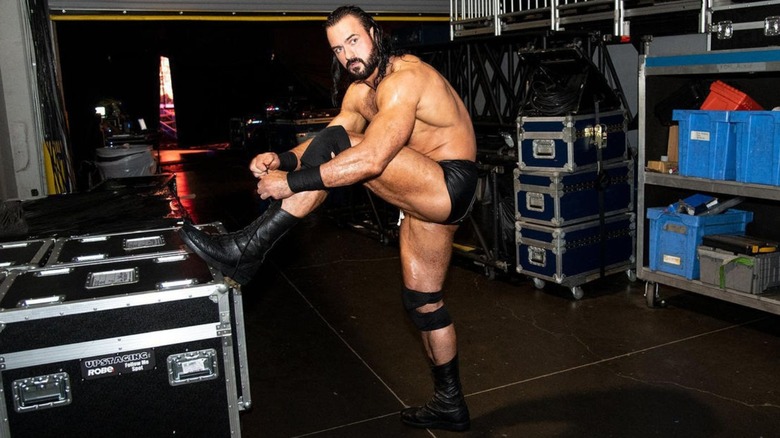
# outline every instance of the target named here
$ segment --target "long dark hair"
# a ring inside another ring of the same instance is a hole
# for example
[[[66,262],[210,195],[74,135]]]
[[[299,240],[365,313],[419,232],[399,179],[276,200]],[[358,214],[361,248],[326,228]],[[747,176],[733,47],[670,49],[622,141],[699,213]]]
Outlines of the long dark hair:
[[[325,29],[332,27],[342,19],[349,15],[356,16],[368,34],[373,29],[373,38],[379,59],[378,68],[378,75],[373,84],[374,89],[386,75],[390,56],[394,54],[390,38],[386,37],[382,29],[371,16],[359,7],[352,5],[348,5],[337,8],[327,18],[324,25]],[[342,66],[334,54],[332,61],[331,69],[333,84],[332,93],[331,97],[334,105],[338,106],[340,90],[347,84],[342,84]]]

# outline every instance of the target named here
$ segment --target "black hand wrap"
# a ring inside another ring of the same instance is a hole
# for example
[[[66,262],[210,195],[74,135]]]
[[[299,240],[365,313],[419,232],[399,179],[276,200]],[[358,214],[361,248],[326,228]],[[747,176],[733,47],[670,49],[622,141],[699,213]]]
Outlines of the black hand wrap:
[[[277,155],[280,162],[278,170],[290,172],[296,170],[298,166],[298,159],[296,155],[291,151],[288,151],[277,154]]]
[[[297,193],[303,191],[325,190],[326,188],[322,180],[319,166],[309,167],[293,172],[287,173],[287,182],[290,189],[293,193]]]
[[[346,130],[341,125],[334,125],[321,130],[310,143],[306,150],[301,157],[301,167],[312,167],[320,165],[331,160],[333,156],[337,155],[341,152],[351,147],[350,139]]]

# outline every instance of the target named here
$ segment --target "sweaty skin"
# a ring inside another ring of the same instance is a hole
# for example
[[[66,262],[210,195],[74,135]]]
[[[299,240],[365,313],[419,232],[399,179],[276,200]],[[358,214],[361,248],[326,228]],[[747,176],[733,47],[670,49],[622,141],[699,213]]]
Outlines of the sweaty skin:
[[[421,292],[436,292],[442,289],[451,257],[453,238],[457,225],[443,225],[450,212],[450,199],[446,188],[442,169],[436,161],[461,159],[474,161],[476,157],[476,145],[472,123],[464,104],[446,80],[433,68],[415,56],[409,55],[391,57],[386,76],[374,87],[378,71],[366,72],[366,62],[374,49],[373,30],[367,31],[356,17],[348,15],[327,29],[327,38],[333,53],[344,68],[354,74],[365,73],[366,80],[353,82],[345,94],[340,112],[329,125],[342,125],[349,133],[352,146],[319,167],[325,187],[345,186],[361,182],[377,195],[402,210],[405,217],[399,229],[399,239],[403,279],[406,287]],[[276,153],[263,153],[253,159],[250,169],[258,179],[257,191],[261,198],[283,199],[282,209],[296,216],[303,217],[321,204],[327,193],[323,191],[292,193],[287,184],[286,172],[278,171],[279,161]],[[457,353],[454,325],[421,334],[429,356],[435,365],[447,363]],[[442,301],[424,306],[417,311],[430,312],[444,305]],[[308,146],[307,142],[292,149],[299,159]]]

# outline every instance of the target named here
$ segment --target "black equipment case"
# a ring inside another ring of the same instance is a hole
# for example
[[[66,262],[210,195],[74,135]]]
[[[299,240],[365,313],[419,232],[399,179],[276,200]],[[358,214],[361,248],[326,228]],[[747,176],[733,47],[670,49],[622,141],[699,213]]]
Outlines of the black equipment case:
[[[54,239],[46,238],[41,239],[33,239],[22,241],[0,243],[0,269],[5,270],[27,269],[39,267],[54,244]]]
[[[777,46],[780,42],[780,0],[747,1],[737,0],[715,0],[709,9],[712,24],[709,30],[709,44],[710,50],[730,50],[761,47]]]
[[[167,436],[240,437],[239,410],[248,406],[248,385],[243,382],[239,343],[243,346],[243,317],[239,290],[229,287],[221,275],[194,254],[180,252],[117,260],[113,259],[10,272],[0,284],[0,375],[3,381],[0,396],[0,436],[5,438],[57,436],[72,437],[103,436],[152,437]]]
[[[159,257],[167,254],[172,255],[190,251],[178,234],[179,226],[171,227],[93,235],[76,236],[55,239],[46,263],[47,268],[75,263],[116,260],[128,260],[138,258]],[[232,294],[232,322],[234,326],[234,350],[240,377],[238,392],[240,400],[239,409],[244,410],[251,406],[251,396],[249,388],[248,362],[246,350],[243,308],[240,290],[236,289]],[[221,234],[227,232],[221,222],[205,223],[195,226],[202,230],[214,234]]]
[[[94,235],[75,236],[56,239],[46,265],[50,267],[64,264],[95,261],[110,259],[125,259],[180,252],[189,250],[178,234],[178,227],[167,227],[154,229]],[[216,222],[208,224],[198,225],[198,228],[211,233],[224,233],[224,228],[221,223]]]

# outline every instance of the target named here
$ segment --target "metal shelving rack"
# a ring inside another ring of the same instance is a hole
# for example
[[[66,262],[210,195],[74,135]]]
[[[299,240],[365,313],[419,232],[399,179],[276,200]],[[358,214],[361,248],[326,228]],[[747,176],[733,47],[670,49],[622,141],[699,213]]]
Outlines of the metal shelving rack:
[[[709,32],[709,10],[713,7],[712,2],[732,4],[732,0],[651,0],[627,3],[622,0],[450,0],[450,27],[452,39],[469,36],[491,34],[498,36],[506,32],[539,29],[549,29],[553,31],[565,30],[567,26],[575,26],[590,23],[610,23],[613,35],[628,35],[631,20],[660,15],[670,15],[688,12],[698,13],[697,26],[700,33]]]
[[[649,240],[647,233],[647,221],[644,217],[648,195],[655,191],[667,190],[695,191],[746,197],[780,208],[780,187],[776,186],[724,181],[647,172],[642,164],[638,172],[637,195],[638,218],[637,223],[637,278],[646,281],[645,293],[648,305],[655,306],[661,302],[659,295],[659,285],[665,285],[780,315],[780,291],[755,295],[709,285],[697,280],[690,280],[674,275],[650,270],[645,259]],[[657,77],[679,80],[694,75],[726,79],[737,77],[745,81],[755,80],[750,76],[758,74],[770,80],[780,80],[780,49],[751,49],[736,51],[710,52],[700,54],[656,57],[644,55],[640,58],[639,81],[639,163],[646,164],[648,159],[653,160],[659,158],[648,153],[648,149],[658,149],[658,138],[652,140],[648,138],[655,126],[651,126],[647,98],[654,90],[648,90],[647,83],[650,78]]]

